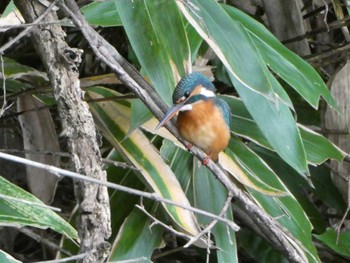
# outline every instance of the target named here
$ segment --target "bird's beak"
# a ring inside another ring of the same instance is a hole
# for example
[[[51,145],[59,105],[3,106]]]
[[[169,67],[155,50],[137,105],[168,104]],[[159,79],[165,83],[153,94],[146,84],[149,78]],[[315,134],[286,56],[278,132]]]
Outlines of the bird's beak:
[[[172,105],[170,108],[159,123],[156,128],[157,129],[158,129],[167,123],[170,119],[174,117],[179,110],[183,107],[184,103],[185,102],[180,102],[182,103]]]

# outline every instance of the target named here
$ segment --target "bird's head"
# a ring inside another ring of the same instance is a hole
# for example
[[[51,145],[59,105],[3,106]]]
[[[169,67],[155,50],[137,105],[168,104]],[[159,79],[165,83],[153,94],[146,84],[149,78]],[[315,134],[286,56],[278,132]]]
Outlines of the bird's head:
[[[156,128],[157,129],[161,127],[167,123],[171,118],[175,116],[177,112],[182,111],[187,111],[192,110],[192,104],[205,99],[209,97],[214,97],[216,89],[212,82],[205,76],[200,73],[190,73],[181,79],[177,85],[174,91],[173,96],[173,105],[164,116]]]

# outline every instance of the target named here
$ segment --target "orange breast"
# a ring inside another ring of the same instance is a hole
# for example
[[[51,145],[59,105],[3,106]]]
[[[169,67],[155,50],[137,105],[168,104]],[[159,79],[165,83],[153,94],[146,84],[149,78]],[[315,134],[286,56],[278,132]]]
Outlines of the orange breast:
[[[180,112],[177,119],[177,127],[180,134],[183,138],[203,150],[214,161],[218,161],[218,154],[227,147],[230,137],[230,131],[220,110],[215,106],[213,101],[207,100],[193,104],[193,110]]]

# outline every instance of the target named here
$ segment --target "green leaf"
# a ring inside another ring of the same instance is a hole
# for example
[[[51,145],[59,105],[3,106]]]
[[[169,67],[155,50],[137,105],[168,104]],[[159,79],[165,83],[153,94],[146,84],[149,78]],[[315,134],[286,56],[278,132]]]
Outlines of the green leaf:
[[[283,256],[280,252],[275,249],[266,241],[254,233],[247,229],[241,229],[237,234],[237,240],[240,246],[246,251],[249,256],[255,260],[254,262],[265,263],[288,263],[289,261],[285,258]]]
[[[213,50],[223,63],[231,74],[245,87],[265,95],[270,99],[275,100],[273,96],[273,89],[269,79],[270,73],[258,51],[254,43],[242,25],[232,20],[217,2],[213,0],[202,1],[198,0],[194,0],[189,2],[181,1],[177,1],[178,6],[186,18]],[[251,77],[253,74],[254,78]]]
[[[311,262],[320,262],[317,253],[316,249],[312,241],[311,233],[312,229],[312,226],[308,218],[300,205],[291,193],[289,196],[277,197],[273,197],[262,194],[250,189],[247,189],[258,204],[270,215],[274,218],[300,242],[300,244],[294,243],[295,246],[298,246],[301,251],[304,251],[304,256]],[[270,179],[273,187],[277,188],[281,187],[285,187],[281,181],[276,177]]]
[[[11,0],[8,4],[3,12],[0,16],[1,17],[6,17],[10,12],[11,14],[11,12],[16,10],[16,7],[14,3],[13,4],[13,0]]]
[[[139,170],[140,178],[156,193],[164,198],[172,200],[189,207],[189,203],[175,176],[167,165],[163,161],[155,148],[144,134],[139,129],[135,129],[127,138],[126,135],[130,128],[130,107],[121,102],[108,101],[100,103],[92,103],[91,108],[97,123],[105,138],[114,146],[127,162],[131,163]],[[192,212],[172,205],[162,204],[167,212],[178,226],[188,233],[194,235],[198,233],[199,227]],[[107,97],[119,95],[114,91],[99,87],[89,89],[88,96],[94,99]]]
[[[193,166],[193,177],[194,199],[196,206],[201,209],[211,212],[215,214],[219,214],[227,198],[227,191],[223,186],[213,175],[207,168],[202,165],[195,162]],[[235,233],[228,229],[226,225],[221,222],[216,224],[212,230],[212,234],[215,236],[215,245],[219,248],[217,251],[217,256],[218,262],[238,262],[236,241],[235,238]],[[230,205],[225,214],[226,218],[233,220],[232,210],[231,210]],[[211,220],[201,216],[199,218],[199,222],[205,225],[209,224]]]
[[[150,111],[141,100],[137,99],[138,100],[133,100],[131,104],[131,113],[132,111],[131,120],[131,125],[129,133],[133,131],[135,128],[139,128],[143,123],[147,121],[153,117],[153,115]]]
[[[192,26],[191,24],[187,23],[186,27],[185,25],[186,34],[188,39],[189,45],[191,52],[191,60],[192,64],[194,63],[198,56],[198,54],[200,47],[203,42],[203,40],[199,34],[197,32]]]
[[[130,193],[110,189],[109,192],[110,199],[111,221],[112,235],[110,238],[111,241],[115,239],[126,217],[129,216],[132,211],[137,203],[140,203],[140,197],[133,195],[128,194]],[[134,170],[117,167],[113,165],[104,165],[108,177],[108,181],[134,189],[145,191],[145,186],[133,171]],[[106,159],[121,162],[125,161],[122,157],[117,151],[113,149],[108,155]]]
[[[14,258],[9,254],[2,250],[0,250],[0,262],[5,263],[19,263],[22,261],[17,260]]]
[[[114,0],[111,0],[107,1],[102,1],[104,2],[96,1],[82,7],[81,10],[89,24],[97,26],[108,27],[117,26],[121,26],[122,24],[120,17],[115,5]]]
[[[320,164],[324,162],[328,159],[334,159],[340,161],[346,156],[346,153],[339,148],[331,142],[326,138],[319,134],[305,127],[306,126],[299,125],[299,130],[301,134],[306,151],[308,161],[312,164]]]
[[[243,12],[231,6],[225,5],[221,5],[234,22],[239,22],[247,31],[251,36],[265,62],[268,66],[291,86],[311,105],[315,108],[318,108],[320,96],[321,96],[333,107],[337,108],[335,101],[321,77],[311,65],[280,43],[278,39],[261,24]]]
[[[337,234],[335,230],[330,228],[326,230],[326,232],[321,235],[314,235],[314,237],[321,241],[330,248],[337,253],[344,256],[349,257],[350,257],[350,246],[349,248],[350,240],[350,231],[342,232],[339,233],[339,238],[337,238]]]
[[[231,109],[232,113],[231,130],[238,135],[248,139],[268,149],[273,150],[273,148],[264,135],[262,131],[249,113],[246,107],[240,99],[232,96],[219,96],[228,103]],[[302,125],[298,124],[298,128],[305,149],[307,161],[312,164],[318,164],[322,163],[328,159],[342,160],[345,153],[326,138],[319,134],[318,134]]]
[[[130,215],[126,218],[124,222],[113,246],[110,253],[109,261],[127,260],[136,259],[140,259],[136,262],[151,262],[150,260],[154,250],[155,249],[160,247],[162,242],[162,238],[163,230],[160,225],[152,225],[153,222],[154,221],[137,208],[134,208]]]
[[[46,86],[49,84],[47,74],[43,72],[39,71],[34,68],[21,64],[12,59],[4,57],[4,68],[6,80],[6,89],[13,92],[17,92],[21,90],[28,89],[35,87],[42,86]],[[0,82],[2,86],[3,79],[0,74]]]
[[[235,138],[231,138],[228,148],[224,152],[229,155],[238,165],[241,168],[245,175],[251,183],[249,184],[246,183],[237,178],[236,179],[246,186],[250,187],[255,190],[267,195],[280,196],[287,195],[283,188],[273,186],[274,182],[273,178],[277,178],[277,176],[269,166],[257,155],[243,143],[239,140]],[[225,167],[225,163],[221,165]]]
[[[34,196],[13,184],[0,176],[0,194],[11,198],[21,199],[19,200],[13,200],[0,197],[0,224],[5,225],[12,225],[31,226],[41,228],[50,228],[59,233],[63,234],[72,239],[79,239],[76,230],[64,220],[51,210],[46,207],[44,203]],[[24,203],[26,202],[30,202],[32,204]],[[19,201],[23,199],[23,203]]]
[[[290,165],[300,174],[305,177],[309,174],[304,146],[300,134],[293,116],[289,108],[284,104],[277,101],[277,105],[263,96],[246,88],[230,75],[231,79],[235,86],[247,109],[256,122],[256,123],[266,139],[275,151],[280,155],[282,159]]]
[[[320,168],[318,167],[313,169],[311,166],[311,178],[314,185],[316,189],[311,189],[310,185],[295,172],[291,167],[281,160],[281,158],[274,153],[273,153],[255,145],[250,144],[250,147],[265,160],[283,182],[284,184],[297,200],[302,207],[304,211],[305,211],[315,230],[319,233],[324,232],[326,223],[323,216],[319,210],[305,193],[314,190],[315,194],[319,197],[318,193],[320,192],[325,194],[330,192],[334,189],[334,185],[330,181],[325,179],[324,172],[317,173]],[[316,178],[321,181],[324,180],[328,183],[329,191],[324,191],[327,189],[320,188],[319,183],[315,181]],[[332,199],[332,200],[339,196],[339,192],[337,197],[336,194]]]
[[[186,193],[192,201],[195,206],[206,211],[218,214],[223,206],[227,197],[227,191],[213,175],[212,173],[190,154],[186,151],[179,148],[169,141],[164,140],[161,150],[162,157],[168,162],[184,189],[187,189]],[[238,262],[237,257],[237,251],[235,239],[235,233],[228,229],[227,226],[221,223],[217,223],[211,231],[215,238],[215,244],[219,249],[217,252],[217,256],[218,262]],[[205,225],[210,223],[211,219],[200,214],[198,217],[201,224]],[[231,207],[229,207],[226,213],[226,217],[233,220]]]
[[[188,41],[186,36],[182,19],[174,0],[142,0],[138,1],[120,0],[114,0],[119,12],[120,16],[132,47],[147,77],[151,82],[156,90],[167,103],[171,104],[171,95],[174,88],[181,76],[188,72],[191,64]]]
[[[312,166],[310,169],[312,176],[311,178],[316,190],[315,191],[315,196],[323,202],[330,207],[339,211],[345,211],[347,206],[342,196],[332,180],[330,168],[326,165],[321,166],[313,168]]]

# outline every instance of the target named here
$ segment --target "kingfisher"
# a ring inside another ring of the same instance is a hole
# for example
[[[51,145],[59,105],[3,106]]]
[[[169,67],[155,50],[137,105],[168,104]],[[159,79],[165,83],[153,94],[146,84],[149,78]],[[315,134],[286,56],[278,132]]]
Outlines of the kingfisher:
[[[215,95],[216,89],[213,83],[207,77],[200,73],[190,73],[181,79],[174,90],[172,98],[173,104],[156,127],[156,130],[164,125],[178,113],[176,124],[180,136],[190,143],[186,147],[190,149],[194,145],[201,149],[206,153],[207,157],[202,161],[205,166],[210,159],[217,163],[219,153],[227,147],[230,137],[230,122],[231,110],[226,102]]]

